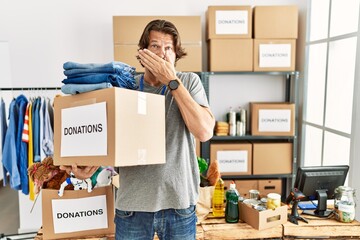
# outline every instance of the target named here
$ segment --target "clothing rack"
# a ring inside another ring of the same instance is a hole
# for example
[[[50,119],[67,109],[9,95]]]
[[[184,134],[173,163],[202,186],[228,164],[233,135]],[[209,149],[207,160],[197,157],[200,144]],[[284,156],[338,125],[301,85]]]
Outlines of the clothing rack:
[[[24,88],[0,88],[0,91],[22,91],[37,90],[35,91],[44,90],[61,90],[61,87],[26,87]]]

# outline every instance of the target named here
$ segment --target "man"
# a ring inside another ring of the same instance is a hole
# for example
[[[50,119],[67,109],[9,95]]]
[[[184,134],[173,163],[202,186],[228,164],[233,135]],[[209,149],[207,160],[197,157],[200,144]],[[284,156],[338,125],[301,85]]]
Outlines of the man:
[[[212,137],[215,121],[209,107],[205,92],[199,77],[194,73],[183,73],[175,71],[175,62],[187,54],[181,46],[180,36],[175,26],[170,22],[163,20],[153,20],[146,26],[139,42],[138,60],[145,69],[143,74],[136,76],[140,91],[165,95],[166,123],[166,164],[123,167],[119,168],[120,183],[116,203],[116,239],[153,239],[155,231],[160,239],[182,240],[195,239],[196,233],[196,220],[195,207],[198,197],[198,190],[200,182],[199,172],[194,143],[194,137],[203,142],[208,140]],[[80,171],[87,171],[91,173],[94,169],[89,167]]]

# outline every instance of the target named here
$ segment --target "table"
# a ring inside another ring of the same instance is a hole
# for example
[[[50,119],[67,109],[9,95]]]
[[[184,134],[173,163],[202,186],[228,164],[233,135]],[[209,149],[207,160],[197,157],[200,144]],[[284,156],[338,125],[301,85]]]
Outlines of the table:
[[[197,225],[197,231],[196,240],[220,240],[253,239],[285,239],[283,240],[299,239],[360,239],[360,222],[354,221],[351,223],[341,223],[332,218],[328,219],[317,218],[309,216],[303,216],[309,220],[309,223],[299,221],[299,225],[296,225],[289,222],[277,226],[272,228],[261,230],[256,230],[249,225],[242,222],[230,224],[225,222],[224,218],[208,218]],[[89,240],[114,240],[114,235],[108,235],[106,236],[90,236],[71,239],[74,240],[84,239]],[[37,240],[42,240],[42,229],[40,229],[37,235],[34,239]],[[154,239],[158,239],[155,235]]]

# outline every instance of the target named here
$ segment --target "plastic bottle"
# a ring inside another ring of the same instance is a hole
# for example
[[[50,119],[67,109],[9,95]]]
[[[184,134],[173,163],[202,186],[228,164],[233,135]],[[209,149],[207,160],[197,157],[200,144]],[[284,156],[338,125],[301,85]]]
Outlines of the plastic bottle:
[[[235,183],[232,181],[229,189],[226,193],[226,202],[225,219],[227,223],[237,223],[239,220],[239,211],[238,207],[239,195],[238,191],[237,191]]]
[[[213,216],[219,217],[222,216],[223,218],[224,214],[224,206],[225,208],[224,199],[224,182],[220,177],[215,186],[215,187],[213,195],[212,202]]]

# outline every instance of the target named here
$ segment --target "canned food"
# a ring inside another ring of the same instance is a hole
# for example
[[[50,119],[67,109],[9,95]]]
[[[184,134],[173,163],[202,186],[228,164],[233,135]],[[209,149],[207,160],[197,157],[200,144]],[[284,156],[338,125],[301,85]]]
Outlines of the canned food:
[[[276,193],[269,193],[267,196],[267,209],[272,209],[272,210],[276,208],[281,206],[281,195]]]

